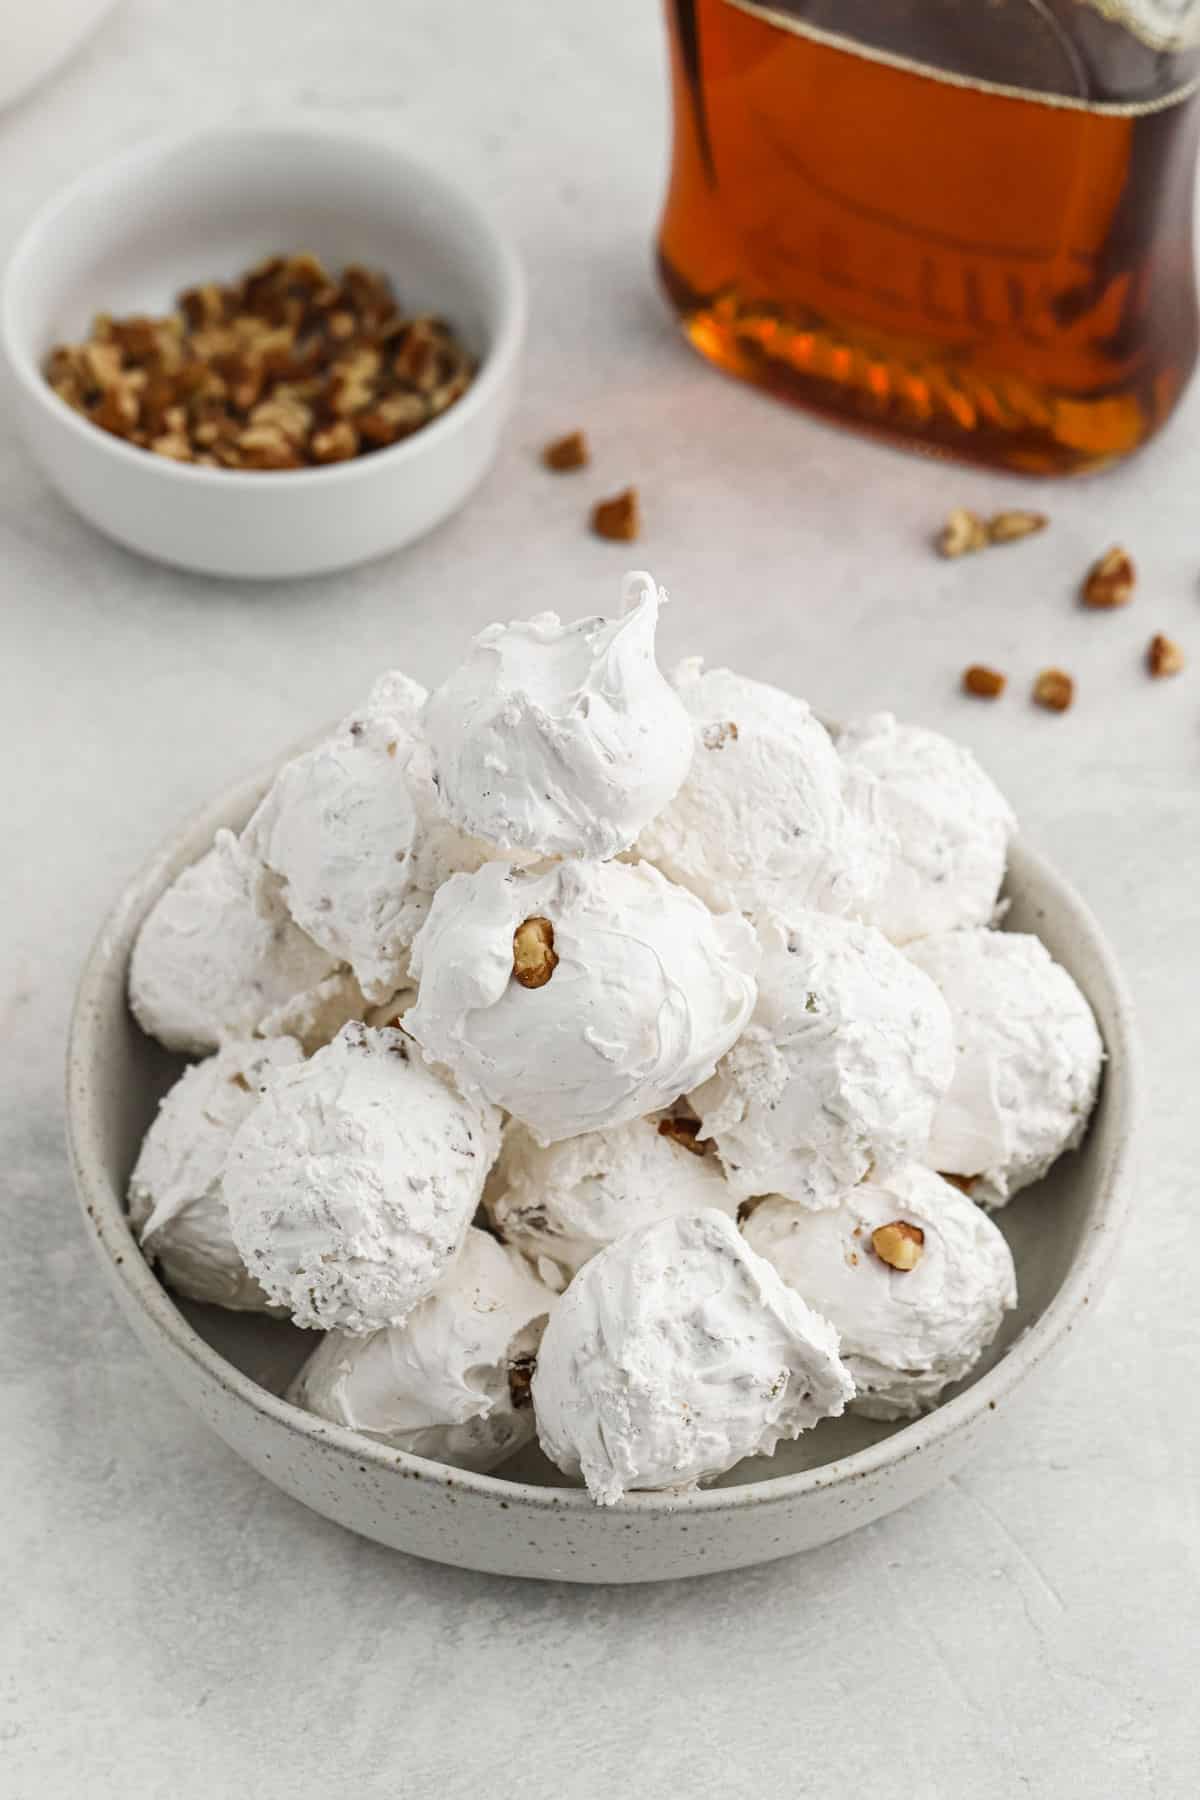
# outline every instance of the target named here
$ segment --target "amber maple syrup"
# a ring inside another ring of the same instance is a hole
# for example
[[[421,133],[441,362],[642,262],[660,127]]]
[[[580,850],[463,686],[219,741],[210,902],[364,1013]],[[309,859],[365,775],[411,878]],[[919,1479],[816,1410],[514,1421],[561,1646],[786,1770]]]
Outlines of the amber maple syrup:
[[[674,156],[659,245],[663,279],[692,343],[715,363],[780,395],[847,422],[989,464],[1048,473],[1092,468],[1130,453],[1163,425],[1197,358],[1197,310],[1192,241],[1193,182],[1199,121],[1194,52],[1144,43],[1110,15],[1121,0],[782,0],[772,8],[746,0],[668,0],[674,92]],[[1166,0],[1128,0],[1154,9]]]

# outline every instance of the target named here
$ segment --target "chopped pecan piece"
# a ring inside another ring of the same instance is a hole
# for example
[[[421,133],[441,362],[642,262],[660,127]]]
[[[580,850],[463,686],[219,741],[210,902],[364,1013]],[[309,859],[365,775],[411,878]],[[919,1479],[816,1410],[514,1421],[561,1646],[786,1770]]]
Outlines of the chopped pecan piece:
[[[1098,609],[1111,609],[1128,603],[1132,596],[1136,580],[1136,572],[1131,557],[1123,547],[1114,546],[1094,563],[1085,577],[1081,591],[1081,599],[1086,606]]]
[[[1006,687],[1007,677],[1002,673],[983,665],[970,665],[963,673],[962,684],[965,691],[974,696],[989,699],[995,699],[1002,695]]]
[[[1044,530],[1050,521],[1045,514],[1031,511],[1011,510],[993,515],[987,522],[987,537],[990,544],[1004,544],[1017,541]]]
[[[1034,683],[1032,692],[1035,703],[1049,710],[1063,712],[1072,706],[1076,684],[1070,675],[1058,668],[1049,668],[1040,672]]]
[[[923,1256],[924,1234],[923,1229],[900,1219],[879,1227],[872,1232],[871,1242],[876,1255],[890,1267],[900,1272],[911,1272]]]
[[[967,1176],[942,1171],[941,1178],[967,1195],[971,1195],[978,1179],[978,1176]]]
[[[531,1384],[536,1367],[536,1357],[530,1353],[512,1358],[508,1365],[508,1382],[511,1400],[515,1410],[523,1410],[532,1404]]]
[[[551,920],[535,915],[518,925],[513,935],[513,974],[518,983],[527,988],[536,989],[546,984],[553,974],[559,960],[554,948],[554,931]]]
[[[576,430],[549,443],[542,450],[542,460],[545,467],[555,472],[567,472],[586,466],[591,458],[584,432]]]
[[[712,1147],[712,1140],[699,1138],[700,1122],[684,1117],[665,1117],[658,1122],[658,1133],[697,1156],[705,1156]]]
[[[280,469],[331,463],[376,451],[411,434],[459,400],[474,376],[473,362],[446,322],[433,316],[404,316],[385,277],[352,264],[335,280],[312,252],[267,258],[231,284],[200,284],[179,295],[179,313],[166,318],[96,316],[87,343],[52,349],[45,366],[46,377],[62,400],[103,429],[159,454],[225,468]]]
[[[631,487],[608,500],[596,503],[591,514],[592,531],[598,536],[615,541],[634,541],[640,534],[641,525],[639,499],[636,489]]]
[[[314,432],[310,441],[310,448],[313,459],[319,463],[330,463],[352,459],[359,451],[359,437],[354,425],[348,420],[343,419],[326,428]]]
[[[705,747],[711,750],[721,750],[727,742],[738,740],[739,735],[737,723],[733,721],[712,722],[704,728],[701,735]]]
[[[188,325],[193,331],[220,323],[225,316],[226,300],[225,291],[213,282],[187,290],[180,294],[178,304]]]
[[[989,541],[987,524],[978,515],[964,508],[956,508],[948,516],[936,540],[936,547],[943,557],[954,558],[983,549]]]
[[[1151,640],[1147,650],[1147,664],[1150,674],[1156,678],[1169,676],[1179,673],[1185,665],[1184,653],[1178,644],[1162,634],[1156,634]]]
[[[242,466],[262,470],[284,470],[301,466],[302,459],[296,449],[278,427],[257,425],[247,427],[238,433],[235,442]]]

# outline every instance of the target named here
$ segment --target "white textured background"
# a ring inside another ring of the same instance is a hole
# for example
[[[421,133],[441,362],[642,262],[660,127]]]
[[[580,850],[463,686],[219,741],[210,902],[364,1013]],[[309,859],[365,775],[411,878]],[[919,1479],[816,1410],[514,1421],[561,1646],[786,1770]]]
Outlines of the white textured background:
[[[85,166],[161,127],[294,109],[392,132],[473,184],[516,236],[531,275],[534,325],[524,398],[500,464],[465,513],[408,554],[352,575],[292,589],[211,584],[136,562],[68,514],[28,464],[0,405],[0,1060],[0,1185],[7,1223],[0,1262],[0,1793],[12,1800],[342,1796],[830,1796],[890,1800],[1190,1796],[1197,1791],[1200,1629],[1200,1240],[1195,1119],[1200,1042],[1198,761],[1200,710],[1200,388],[1165,437],[1125,473],[1050,491],[910,460],[814,425],[720,379],[678,344],[651,282],[649,248],[664,168],[663,50],[654,0],[337,0],[127,0],[62,76],[0,121],[0,255],[36,206]],[[1028,831],[1084,889],[1116,942],[1143,1010],[1151,1098],[1141,1198],[1110,1296],[1064,1359],[963,1477],[905,1513],[808,1558],[677,1586],[612,1591],[507,1583],[392,1556],[309,1515],[243,1467],[163,1387],[114,1313],[77,1224],[61,1136],[60,1067],[72,983],[102,909],[158,839],[214,790],[353,701],[379,666],[401,663],[428,682],[482,622],[555,604],[570,614],[611,604],[627,553],[585,535],[588,500],[633,478],[645,494],[644,559],[675,594],[663,653],[696,649],[796,687],[830,716],[883,704],[966,737],[1008,789]],[[1048,505],[1054,530],[1036,542],[955,566],[935,560],[924,539],[949,505]],[[1119,535],[1144,569],[1136,605],[1111,617],[1082,615],[1071,603],[1079,569]],[[596,467],[556,481],[536,467],[537,445],[580,423],[594,439]],[[1051,661],[1078,675],[1077,709],[1059,719],[1025,704],[1027,678]],[[994,709],[958,697],[955,677],[970,659],[1007,667],[1016,689]],[[1183,641],[1193,666],[1178,682],[1150,684],[1138,659],[1157,628]]]

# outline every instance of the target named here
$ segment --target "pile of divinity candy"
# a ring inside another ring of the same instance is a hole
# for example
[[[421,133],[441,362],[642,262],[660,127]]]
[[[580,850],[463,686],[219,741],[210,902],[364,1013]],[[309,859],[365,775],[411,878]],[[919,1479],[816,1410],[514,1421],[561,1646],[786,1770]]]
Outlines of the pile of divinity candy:
[[[968,751],[939,735],[875,714],[832,736],[802,701],[774,687],[689,659],[668,680],[654,655],[661,590],[630,574],[620,617],[564,624],[552,613],[485,630],[434,694],[393,671],[330,737],[285,765],[239,836],[228,831],[164,893],[144,923],[130,962],[129,1001],[145,1031],[193,1060],[162,1102],[130,1180],[129,1215],[146,1255],[182,1296],[283,1315],[321,1337],[288,1394],[297,1406],[390,1446],[461,1467],[492,1471],[530,1440],[604,1505],[632,1490],[690,1488],[850,1407],[882,1420],[915,1417],[972,1369],[1017,1301],[1012,1257],[991,1215],[1081,1141],[1099,1087],[1103,1047],[1086,999],[1037,938],[996,928],[1013,814]]]

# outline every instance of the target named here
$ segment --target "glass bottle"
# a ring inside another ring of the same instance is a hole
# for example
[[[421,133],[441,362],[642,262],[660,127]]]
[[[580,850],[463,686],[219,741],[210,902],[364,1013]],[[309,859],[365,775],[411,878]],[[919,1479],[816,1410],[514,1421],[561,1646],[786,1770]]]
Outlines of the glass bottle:
[[[1193,183],[1200,116],[1200,0],[696,0],[667,0],[674,96],[674,161],[658,246],[663,281],[688,335],[700,352],[733,373],[842,421],[942,453],[1025,471],[1061,473],[1097,467],[1136,450],[1167,420],[1197,356],[1197,305],[1192,240]]]

